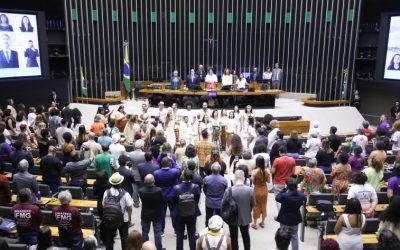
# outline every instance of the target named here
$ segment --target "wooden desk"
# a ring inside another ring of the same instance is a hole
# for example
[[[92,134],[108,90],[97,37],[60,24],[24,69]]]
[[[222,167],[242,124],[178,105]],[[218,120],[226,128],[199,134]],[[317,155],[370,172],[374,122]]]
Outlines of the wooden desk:
[[[363,244],[367,245],[371,245],[378,244],[378,239],[376,234],[362,234],[363,242]],[[327,235],[323,238],[328,239],[333,239],[337,240],[337,235]]]
[[[332,186],[331,185],[325,184],[324,187],[324,191],[329,192],[333,191],[332,190]],[[381,189],[383,189],[387,188],[387,184],[389,183],[386,182],[382,182],[380,183]],[[351,186],[351,184],[349,184],[349,189]]]
[[[93,186],[94,182],[95,182],[95,179],[86,179],[89,186]],[[39,182],[43,182],[43,176],[41,175],[36,175],[36,180]],[[12,174],[7,172],[6,177],[11,180],[12,176]],[[61,177],[61,181],[64,183],[68,183],[67,182],[65,177]]]
[[[73,199],[70,204],[70,206],[81,208],[97,208],[97,201],[89,200],[85,200]],[[56,198],[54,198],[42,197],[40,203],[39,202],[40,205],[51,206],[56,206],[61,205],[58,199]],[[12,195],[12,202],[16,202],[17,198],[17,195]]]
[[[346,205],[334,205],[334,212],[340,214],[344,212],[345,206]],[[378,204],[375,208],[375,212],[382,212],[387,208],[388,204]],[[307,206],[306,209],[307,214],[310,213],[320,213],[320,212],[317,208],[316,210],[316,206]]]
[[[208,95],[208,92],[206,91],[201,90],[197,91],[183,90],[161,89],[141,89],[138,93],[145,94],[149,94],[170,95],[184,95],[201,96]],[[216,91],[218,97],[219,96],[253,96],[270,95],[274,95],[286,93],[285,91],[281,90],[256,90],[253,92],[229,91]]]

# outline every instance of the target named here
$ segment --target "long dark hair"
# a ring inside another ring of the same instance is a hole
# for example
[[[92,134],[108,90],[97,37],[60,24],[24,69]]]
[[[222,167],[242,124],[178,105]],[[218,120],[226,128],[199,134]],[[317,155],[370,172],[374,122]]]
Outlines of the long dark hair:
[[[232,136],[231,145],[231,154],[234,155],[241,155],[243,151],[243,146],[242,141],[239,135],[235,134]]]
[[[400,212],[400,197],[396,196],[393,196],[389,205],[386,209],[380,216],[380,220],[384,222],[385,221],[387,221],[393,223],[396,228],[399,225],[400,221],[399,210]]]
[[[33,28],[31,24],[30,20],[28,16],[23,16],[21,20],[21,28],[24,27],[24,21],[23,23],[24,18],[27,18],[28,20],[28,30],[27,31]]]
[[[41,227],[37,236],[37,250],[45,250],[52,246],[52,237],[51,232],[49,227],[45,226]]]
[[[262,173],[266,172],[265,171],[265,160],[263,156],[258,156],[256,159],[256,167],[259,168]]]
[[[361,228],[361,219],[362,209],[361,204],[359,200],[355,198],[350,198],[352,199],[348,199],[347,202],[344,212],[346,214],[356,214],[357,216],[357,225],[360,225]]]

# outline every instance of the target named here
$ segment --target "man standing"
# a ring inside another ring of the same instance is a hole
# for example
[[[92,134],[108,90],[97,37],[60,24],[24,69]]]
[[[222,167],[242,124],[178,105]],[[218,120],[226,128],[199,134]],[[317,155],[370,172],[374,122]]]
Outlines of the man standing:
[[[3,34],[2,37],[3,48],[0,52],[0,68],[19,68],[18,53],[19,52],[10,49],[10,36],[7,34]]]
[[[205,223],[207,227],[210,218],[215,215],[220,215],[222,203],[222,199],[224,195],[225,191],[227,187],[227,181],[224,177],[220,175],[221,167],[217,161],[216,163],[212,164],[211,168],[212,174],[204,178],[203,182],[203,186],[204,192],[206,196],[206,218]]]
[[[279,158],[275,159],[271,171],[274,176],[273,182],[274,186],[274,190],[275,196],[283,189],[285,188],[285,182],[288,177],[293,173],[296,165],[294,159],[286,155],[286,148],[284,147],[280,147],[279,150]],[[278,210],[280,209],[280,204],[276,203]]]
[[[33,197],[29,200],[36,204],[36,195],[39,191],[37,182],[36,177],[28,172],[28,168],[29,166],[28,162],[24,159],[23,159],[18,163],[19,172],[13,175],[13,186],[14,186],[13,190],[17,193],[21,190],[26,188],[30,190]]]
[[[15,141],[13,145],[15,149],[15,151],[11,152],[9,158],[9,159],[12,164],[12,173],[14,174],[18,172],[18,165],[22,159],[25,159],[29,164],[29,168],[33,167],[34,165],[34,161],[32,156],[30,152],[27,152],[22,149],[23,144],[22,141],[18,140],[16,141]]]
[[[125,155],[121,155],[118,159],[119,164],[119,168],[116,170],[124,177],[124,181],[121,183],[121,187],[132,196],[133,192],[133,186],[132,186],[134,182],[134,176],[130,168],[127,164],[129,159],[129,157]]]
[[[88,141],[87,141],[82,144],[81,151],[83,151],[85,160],[86,159],[88,159],[90,155],[89,154],[89,147],[92,151],[94,156],[98,156],[96,155],[103,153],[101,145],[95,141],[95,135],[93,132],[89,132],[88,137]]]
[[[189,75],[187,75],[186,80],[186,87],[190,90],[196,90],[200,88],[200,79],[198,75],[196,74],[194,69],[191,69]]]
[[[279,153],[279,148],[282,147],[286,148],[287,150],[287,144],[286,140],[282,139],[284,138],[284,134],[283,132],[279,130],[276,135],[276,139],[274,143],[272,145],[270,153],[270,158],[271,164],[280,156]]]
[[[155,180],[153,174],[147,174],[144,179],[144,186],[139,189],[139,195],[142,202],[141,218],[142,234],[143,243],[144,242],[149,240],[149,233],[151,224],[153,224],[154,237],[157,248],[157,250],[162,250],[161,232],[162,224],[162,202],[163,198],[162,189],[155,186]]]
[[[132,170],[135,180],[133,184],[133,192],[132,196],[134,203],[134,207],[138,208],[140,204],[140,201],[138,193],[139,185],[141,180],[139,171],[138,170],[138,165],[145,162],[145,158],[144,145],[144,141],[140,139],[135,141],[135,150],[129,153],[129,158],[130,156],[132,166]]]
[[[202,138],[202,140],[200,141],[195,142],[195,149],[196,149],[199,160],[200,169],[200,175],[204,178],[204,173],[205,160],[207,156],[211,153],[212,148],[212,144],[208,139],[209,134],[208,133],[206,129],[205,129],[201,132]]]
[[[49,185],[51,192],[54,194],[58,192],[58,187],[62,185],[61,178],[63,167],[61,160],[56,157],[56,149],[54,146],[50,146],[48,150],[48,155],[44,156],[41,160],[40,165],[40,169],[42,173],[43,183]]]
[[[95,157],[94,165],[96,169],[98,172],[102,171],[107,172],[108,176],[111,176],[113,172],[113,168],[112,164],[113,160],[111,153],[109,151],[109,145],[107,144],[102,144],[102,149],[103,153],[100,154]]]
[[[275,63],[275,67],[272,71],[272,81],[273,89],[280,89],[280,86],[283,74],[283,70],[280,68],[279,67],[279,63]]]
[[[278,215],[277,220],[280,224],[281,228],[291,231],[291,240],[292,250],[298,250],[298,224],[302,222],[302,216],[301,218],[300,208],[306,200],[306,199],[303,193],[297,190],[297,179],[290,177],[286,179],[287,188],[282,189],[275,198],[277,202],[281,203],[281,208]]]
[[[168,157],[164,157],[161,161],[160,165],[161,169],[154,171],[155,182],[156,186],[160,187],[163,193],[162,216],[162,235],[164,235],[165,224],[166,212],[168,207],[170,212],[171,218],[175,213],[175,206],[173,202],[173,187],[178,184],[178,180],[180,176],[180,172],[179,168],[172,168],[172,160]],[[174,230],[176,230],[175,221],[172,219],[172,223]]]
[[[165,108],[164,103],[165,102],[161,101],[158,103],[159,111],[158,109],[158,114],[159,120],[163,123],[164,123],[168,113],[168,110]]]
[[[189,242],[189,250],[196,250],[196,222],[197,218],[200,214],[200,211],[198,205],[200,198],[200,190],[197,184],[192,183],[193,177],[193,172],[187,169],[183,173],[182,178],[182,182],[174,187],[173,192],[173,198],[176,208],[176,212],[174,215],[175,224],[176,228],[176,250],[183,250],[183,242],[184,238],[185,226],[187,229],[188,236]]]
[[[239,250],[238,239],[238,226],[240,229],[243,241],[244,250],[250,250],[250,244],[249,225],[252,220],[251,215],[252,209],[255,204],[255,200],[254,193],[252,188],[244,184],[245,179],[243,170],[235,170],[235,185],[231,189],[233,199],[237,205],[238,213],[238,218],[237,225],[229,225],[229,229],[231,238],[232,250]],[[225,191],[222,203],[229,195],[229,189]]]
[[[65,118],[64,117],[61,121],[61,127],[59,127],[57,128],[55,133],[57,138],[58,144],[61,147],[65,142],[65,141],[63,137],[64,133],[70,132],[69,133],[72,135],[74,135],[74,132],[69,128],[71,125],[69,120]]]
[[[158,165],[156,165],[151,162],[153,157],[152,153],[150,151],[145,153],[145,162],[140,163],[137,167],[138,169],[139,175],[140,173],[141,184],[143,184],[145,177],[149,174],[155,175],[154,174],[155,171],[160,169]]]
[[[114,173],[109,179],[109,183],[112,185],[111,188],[106,190],[104,194],[102,203],[103,207],[103,221],[105,224],[105,240],[106,250],[114,250],[114,239],[117,228],[118,229],[121,241],[121,249],[124,250],[126,249],[126,241],[127,239],[129,226],[131,222],[132,209],[133,201],[130,195],[125,191],[121,187],[124,177],[118,173]],[[119,204],[120,209],[123,218],[119,218],[120,215],[116,216],[116,208]]]
[[[259,75],[257,67],[254,67],[252,73],[251,73],[249,78],[249,82],[257,82],[259,79]]]
[[[66,119],[68,122],[68,128],[70,128],[72,124],[72,111],[69,106],[70,105],[69,103],[65,103],[64,107],[61,112],[61,118]]]
[[[64,169],[66,176],[67,183],[69,186],[80,187],[81,187],[84,195],[86,195],[87,183],[87,170],[90,166],[92,161],[94,158],[92,153],[90,159],[80,160],[80,154],[76,151],[74,150],[71,154],[71,162],[67,163]]]
[[[203,81],[205,79],[206,73],[204,70],[204,66],[200,64],[198,67],[198,69],[196,73],[200,79],[200,81]]]

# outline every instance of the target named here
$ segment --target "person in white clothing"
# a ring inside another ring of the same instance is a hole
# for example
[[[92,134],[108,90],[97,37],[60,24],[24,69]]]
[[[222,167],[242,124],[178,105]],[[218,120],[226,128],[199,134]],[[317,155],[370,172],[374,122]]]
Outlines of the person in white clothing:
[[[176,137],[174,129],[175,127],[175,123],[173,119],[172,118],[172,112],[168,112],[167,116],[166,116],[164,124],[163,129],[165,132],[165,136],[167,141],[171,146],[172,149],[174,149],[176,142]]]
[[[189,124],[189,119],[187,115],[183,116],[183,119],[179,126],[179,139],[185,141],[186,145],[188,145],[192,143],[192,128],[190,122]]]
[[[393,141],[392,150],[395,154],[398,151],[400,151],[400,120],[397,120],[393,125],[393,129],[396,131],[392,134],[391,139],[392,143]]]
[[[368,217],[369,217],[373,216],[375,208],[378,202],[377,194],[375,189],[368,183],[367,182],[368,177],[362,172],[353,175],[353,180],[352,185],[349,190],[347,198],[348,200],[354,198],[360,201],[362,212]]]
[[[112,137],[112,144],[110,144],[109,149],[113,157],[113,162],[115,163],[112,165],[116,168],[120,167],[119,166],[118,158],[122,155],[127,155],[126,150],[124,146],[120,144],[120,142],[121,136],[118,134],[114,134]]]
[[[208,73],[205,78],[205,83],[209,83],[216,84],[218,81],[217,75],[214,74],[213,69],[210,68],[208,71]]]
[[[338,236],[337,240],[339,244],[341,250],[363,250],[363,239],[361,234],[365,224],[366,219],[364,214],[362,214],[361,205],[358,199],[352,198],[347,201],[347,204],[343,214],[338,219],[334,229],[335,232]]]
[[[263,73],[262,79],[264,80],[271,81],[272,77],[272,72],[270,67],[267,67],[265,71]]]
[[[200,116],[199,119],[202,120],[204,116],[205,115],[206,115],[210,117],[212,112],[213,111],[209,109],[208,106],[207,102],[203,102],[202,107],[202,108],[203,109],[199,110],[198,115]]]
[[[274,142],[277,140],[277,133],[279,130],[279,121],[277,120],[271,120],[269,124],[272,129],[270,133],[268,135],[268,146],[267,144],[268,151],[270,151]]]
[[[319,128],[320,122],[318,120],[314,120],[312,124],[312,128],[311,126],[308,133],[308,139],[310,139],[312,133],[316,133],[317,135],[317,137],[321,138],[321,129]]]
[[[319,139],[317,133],[313,132],[315,133],[311,133],[311,138],[307,140],[305,147],[306,148],[305,157],[311,159],[311,158],[315,158],[322,144],[320,137]]]
[[[158,104],[159,109],[158,112],[159,120],[162,122],[164,122],[168,112],[164,105],[164,102],[162,101],[161,100]]]
[[[189,120],[189,123],[192,124],[193,124],[196,118],[196,111],[195,111],[191,108],[193,108],[193,103],[191,101],[187,101],[185,104],[185,107],[186,109],[182,111],[182,116],[187,116]]]
[[[224,72],[222,76],[222,87],[228,88],[229,87],[233,85],[233,77],[229,69],[227,67],[224,71]]]
[[[365,156],[366,154],[366,147],[368,143],[368,139],[364,134],[364,129],[363,127],[359,127],[357,130],[357,135],[353,137],[352,141],[353,143],[354,141],[355,145],[359,145],[362,148],[363,152],[362,154]]]
[[[196,250],[208,250],[212,249],[225,250],[231,250],[231,241],[229,236],[224,233],[223,228],[224,223],[221,217],[217,215],[214,215],[209,219],[208,224],[208,230],[202,235],[201,235],[197,241],[196,248]]]
[[[30,107],[29,110],[27,123],[28,127],[33,127],[34,123],[35,123],[36,115],[36,109],[34,107]]]
[[[236,81],[237,89],[240,90],[245,90],[247,87],[247,81],[242,72],[239,76],[238,80]]]

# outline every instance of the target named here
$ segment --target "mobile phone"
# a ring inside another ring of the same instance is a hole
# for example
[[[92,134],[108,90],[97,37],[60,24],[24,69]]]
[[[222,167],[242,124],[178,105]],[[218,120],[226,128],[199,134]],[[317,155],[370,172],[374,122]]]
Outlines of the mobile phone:
[[[235,156],[234,160],[237,161],[239,160],[239,156]]]

